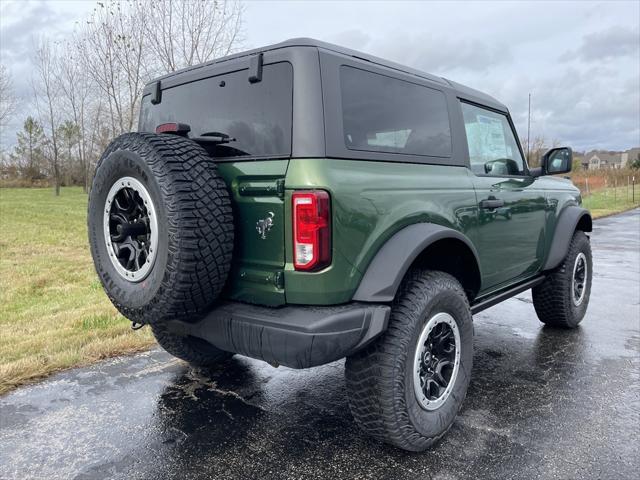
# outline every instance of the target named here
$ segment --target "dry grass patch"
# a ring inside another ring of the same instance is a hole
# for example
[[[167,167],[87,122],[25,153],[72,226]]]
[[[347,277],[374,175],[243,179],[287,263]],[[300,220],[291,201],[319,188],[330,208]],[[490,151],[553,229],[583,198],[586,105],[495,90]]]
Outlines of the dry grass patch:
[[[60,197],[55,197],[50,189],[0,189],[0,395],[18,386],[44,377],[58,370],[90,363],[104,358],[144,350],[154,343],[149,330],[130,331],[130,322],[118,313],[105,296],[94,270],[88,247],[86,224],[87,196],[78,188],[63,188]]]

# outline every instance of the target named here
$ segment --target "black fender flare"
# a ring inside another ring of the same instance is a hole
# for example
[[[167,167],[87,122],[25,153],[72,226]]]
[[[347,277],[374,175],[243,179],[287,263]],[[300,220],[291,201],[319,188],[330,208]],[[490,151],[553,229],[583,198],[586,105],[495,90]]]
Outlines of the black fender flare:
[[[588,232],[592,232],[592,218],[588,210],[577,206],[572,205],[565,208],[557,218],[555,230],[546,260],[543,266],[542,270],[546,271],[557,267],[564,259],[568,251],[570,243],[574,233],[579,226],[581,230]]]
[[[370,263],[353,297],[354,301],[373,302],[389,302],[393,300],[402,280],[411,265],[422,252],[431,245],[439,240],[452,239],[460,241],[466,245],[473,254],[479,272],[479,258],[476,249],[472,243],[464,234],[451,228],[431,223],[418,223],[405,227],[393,235],[380,249]]]

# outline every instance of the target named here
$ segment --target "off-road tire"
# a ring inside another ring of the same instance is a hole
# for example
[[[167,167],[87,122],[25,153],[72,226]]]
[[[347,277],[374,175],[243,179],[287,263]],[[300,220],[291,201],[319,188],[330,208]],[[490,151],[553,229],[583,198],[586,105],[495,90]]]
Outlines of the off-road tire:
[[[153,324],[151,327],[155,338],[160,346],[170,354],[194,366],[201,367],[211,367],[219,364],[232,357],[233,353],[228,352],[221,350],[202,339],[196,337],[179,335],[168,331],[166,324]]]
[[[360,428],[376,439],[410,451],[423,451],[441,439],[453,423],[465,397],[470,378],[473,358],[473,332],[472,317],[468,300],[460,283],[452,276],[443,272],[415,269],[408,273],[393,303],[388,329],[383,335],[363,350],[347,358],[345,372],[349,403],[352,414]],[[419,336],[427,321],[438,312],[448,313],[454,318],[460,332],[461,342],[460,368],[449,396],[437,410],[425,410],[419,405],[413,386],[413,364]]]
[[[98,162],[89,200],[88,213],[89,240],[95,267],[103,287],[111,301],[124,316],[135,322],[143,324],[158,324],[168,320],[196,321],[211,309],[226,281],[231,264],[234,236],[232,209],[226,185],[217,172],[216,165],[203,148],[191,140],[171,134],[128,133],[118,137],[110,144]],[[128,281],[117,271],[109,257],[110,251],[105,240],[103,221],[109,190],[119,179],[133,177],[145,187],[156,210],[158,242],[153,266],[144,280],[136,282]]]
[[[550,326],[562,328],[576,328],[584,317],[589,303],[593,270],[592,265],[592,253],[589,239],[583,231],[576,231],[573,236],[567,253],[561,265],[548,275],[542,283],[532,289],[532,297],[535,310],[540,321]],[[572,283],[573,271],[576,260],[580,252],[586,257],[587,267],[586,284],[584,298],[580,305],[576,306],[572,299]]]

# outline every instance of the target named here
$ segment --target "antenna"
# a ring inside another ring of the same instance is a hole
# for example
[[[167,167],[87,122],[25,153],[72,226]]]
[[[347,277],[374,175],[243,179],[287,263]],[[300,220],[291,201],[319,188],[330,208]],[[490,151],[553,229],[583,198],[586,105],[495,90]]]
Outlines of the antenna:
[[[529,93],[528,98],[528,118],[527,139],[527,162],[531,161],[530,160],[530,134],[531,112],[531,93]]]

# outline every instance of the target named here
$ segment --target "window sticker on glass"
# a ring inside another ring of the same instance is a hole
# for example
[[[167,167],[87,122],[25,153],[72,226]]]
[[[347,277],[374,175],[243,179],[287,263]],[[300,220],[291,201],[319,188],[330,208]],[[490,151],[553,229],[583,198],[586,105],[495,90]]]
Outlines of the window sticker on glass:
[[[406,129],[404,130],[386,132],[378,132],[370,134],[367,139],[367,144],[370,146],[381,146],[379,147],[389,146],[398,149],[404,149],[409,137],[411,130]]]
[[[486,115],[476,114],[476,122],[466,125],[467,133],[469,141],[470,156],[486,160],[500,158],[507,158],[506,144],[501,120],[497,118],[493,118]]]
[[[493,112],[470,104],[462,103],[462,107],[468,144],[470,164],[472,170],[476,173],[494,175],[518,175],[523,173],[523,160],[507,118],[504,114]]]

